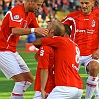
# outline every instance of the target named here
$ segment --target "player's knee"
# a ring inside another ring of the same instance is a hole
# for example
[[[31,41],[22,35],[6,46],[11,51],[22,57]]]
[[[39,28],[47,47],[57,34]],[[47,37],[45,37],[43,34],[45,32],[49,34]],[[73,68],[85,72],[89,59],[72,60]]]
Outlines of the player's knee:
[[[32,83],[34,81],[34,77],[33,77],[32,73],[28,73],[27,75],[24,75],[25,79],[25,81],[28,81]]]
[[[91,61],[89,64],[88,69],[89,67],[89,71],[97,71],[99,68],[99,63],[95,61]]]
[[[11,78],[16,82],[19,82],[24,81],[24,76],[23,78],[22,74],[17,74],[19,75],[15,75]]]
[[[32,76],[27,80],[32,83],[34,80],[33,76]]]

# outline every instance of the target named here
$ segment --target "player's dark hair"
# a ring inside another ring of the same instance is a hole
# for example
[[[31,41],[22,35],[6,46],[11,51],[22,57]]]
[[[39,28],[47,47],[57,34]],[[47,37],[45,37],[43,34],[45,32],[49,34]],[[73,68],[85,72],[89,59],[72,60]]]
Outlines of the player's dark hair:
[[[65,24],[64,23],[65,30],[68,36],[70,37],[71,33],[71,29],[70,26],[69,26]]]

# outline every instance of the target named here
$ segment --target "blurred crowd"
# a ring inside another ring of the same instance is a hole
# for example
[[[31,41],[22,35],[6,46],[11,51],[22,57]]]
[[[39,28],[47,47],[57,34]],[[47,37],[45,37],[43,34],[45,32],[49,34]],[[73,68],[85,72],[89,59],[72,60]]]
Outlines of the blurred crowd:
[[[46,25],[46,21],[52,21],[54,19],[58,18],[57,15],[57,11],[61,11],[65,12],[68,11],[72,12],[73,11],[78,10],[80,9],[79,4],[79,0],[45,0],[45,1],[40,10],[37,10],[39,11],[35,13],[38,21],[39,25],[45,27]],[[9,9],[13,7],[22,3],[23,2],[25,1],[23,0],[0,0],[0,25],[2,21],[4,16]]]

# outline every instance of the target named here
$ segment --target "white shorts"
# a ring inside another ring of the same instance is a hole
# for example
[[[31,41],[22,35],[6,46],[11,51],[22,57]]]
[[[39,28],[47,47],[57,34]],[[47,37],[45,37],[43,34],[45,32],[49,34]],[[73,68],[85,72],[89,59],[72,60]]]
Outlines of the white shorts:
[[[29,72],[30,71],[28,67],[22,58],[18,53],[17,51],[16,53],[10,52],[0,52],[0,68],[1,70],[8,79],[9,79],[15,75],[26,72]]]
[[[82,89],[79,89],[75,87],[71,87],[61,86],[56,86],[48,96],[47,99],[81,99],[83,91]]]
[[[40,91],[36,91],[36,93],[34,95],[33,99],[42,99],[42,96]]]
[[[79,68],[80,70],[80,66],[83,65],[85,66],[85,70],[87,74],[88,72],[86,69],[87,64],[88,65],[90,61],[95,61],[99,63],[99,58],[98,60],[94,59],[93,60],[91,56],[93,55],[88,55],[90,56],[80,56],[80,61]]]
[[[36,93],[34,95],[33,99],[42,99],[42,96],[40,91],[36,91]]]

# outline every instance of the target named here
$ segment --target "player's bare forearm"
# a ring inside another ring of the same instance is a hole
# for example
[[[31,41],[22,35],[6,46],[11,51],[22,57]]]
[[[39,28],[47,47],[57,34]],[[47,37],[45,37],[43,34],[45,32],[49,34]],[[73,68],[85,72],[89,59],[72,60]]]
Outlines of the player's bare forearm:
[[[19,36],[23,35],[27,35],[33,33],[34,33],[39,36],[47,36],[49,30],[45,28],[39,28],[41,27],[37,28],[34,28],[34,31],[32,33],[31,29],[33,28],[21,28],[15,27],[17,28],[12,28],[12,34],[15,35],[21,35]]]
[[[12,31],[13,35],[21,35],[19,36],[23,35],[26,35],[31,34],[31,28],[12,28]]]
[[[36,53],[35,53],[34,57],[37,62],[38,62],[39,58],[38,52]]]
[[[46,84],[48,79],[48,69],[41,69],[41,74],[40,72],[41,80],[41,90],[42,98],[45,99],[46,99],[47,95],[47,93],[45,91]]]
[[[41,39],[36,39],[35,41],[34,39],[33,45],[38,48],[41,48],[39,47],[43,44],[42,43]]]
[[[41,90],[45,90],[45,88],[48,78],[48,69],[41,69],[41,74],[40,72],[41,78]]]

